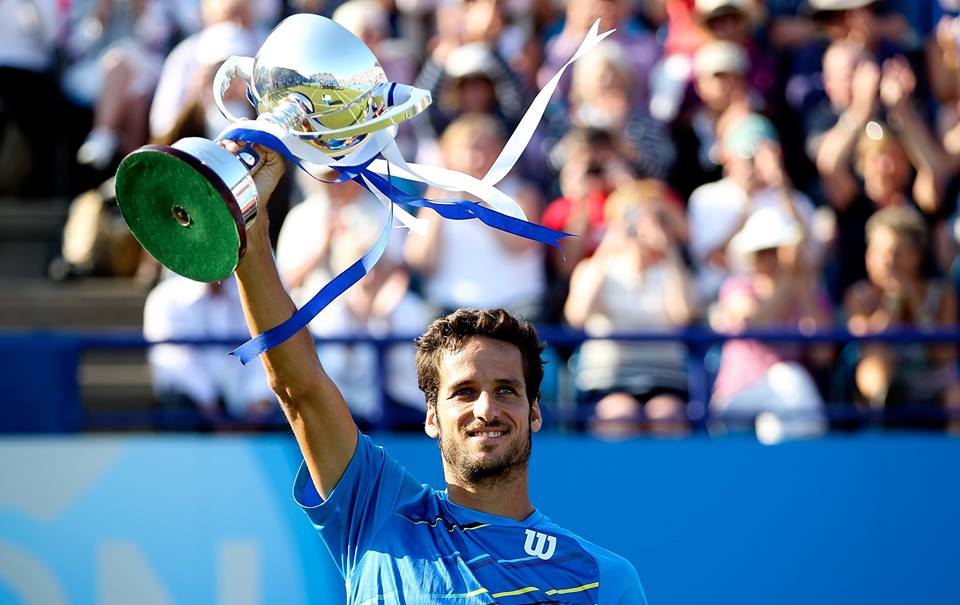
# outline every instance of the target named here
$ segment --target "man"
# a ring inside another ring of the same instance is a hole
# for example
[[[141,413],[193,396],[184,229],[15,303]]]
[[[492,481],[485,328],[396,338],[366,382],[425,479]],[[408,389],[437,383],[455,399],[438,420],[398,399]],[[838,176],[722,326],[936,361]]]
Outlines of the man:
[[[437,491],[419,483],[357,429],[341,394],[320,365],[312,339],[306,329],[262,356],[264,367],[306,459],[295,481],[295,495],[326,543],[346,581],[347,603],[578,603],[630,605],[647,603],[635,570],[627,561],[558,527],[532,506],[528,497],[527,470],[532,434],[543,424],[537,398],[542,377],[541,345],[533,328],[501,311],[459,311],[432,324],[417,345],[418,381],[427,398],[426,433],[439,441],[448,490]],[[236,273],[250,332],[260,333],[288,319],[295,307],[283,287],[270,251],[266,221],[258,221],[248,232],[247,251]],[[284,169],[278,154],[259,148],[264,164],[254,177],[261,200],[266,202]],[[234,154],[240,149],[234,142],[223,143]]]

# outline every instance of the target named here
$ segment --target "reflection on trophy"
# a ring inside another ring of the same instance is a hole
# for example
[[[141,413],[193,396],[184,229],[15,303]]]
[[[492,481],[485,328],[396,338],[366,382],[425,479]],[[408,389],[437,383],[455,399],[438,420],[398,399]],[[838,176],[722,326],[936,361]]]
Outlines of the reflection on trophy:
[[[266,132],[281,133],[288,149],[298,158],[315,163],[334,163],[348,157],[373,157],[393,135],[389,128],[424,110],[431,102],[428,91],[389,82],[376,57],[357,37],[336,23],[316,15],[298,14],[283,20],[268,37],[255,58],[232,57],[219,69],[214,84],[214,96],[221,111],[230,121],[238,121],[225,108],[222,95],[237,77],[247,84],[248,97],[255,106]],[[251,174],[257,170],[259,159],[251,147],[237,157],[205,138],[184,138],[172,145],[146,145],[123,159],[116,177],[117,201],[124,219],[141,245],[163,265],[181,275],[199,281],[219,281],[231,274],[244,254],[247,229],[256,218],[258,198]]]

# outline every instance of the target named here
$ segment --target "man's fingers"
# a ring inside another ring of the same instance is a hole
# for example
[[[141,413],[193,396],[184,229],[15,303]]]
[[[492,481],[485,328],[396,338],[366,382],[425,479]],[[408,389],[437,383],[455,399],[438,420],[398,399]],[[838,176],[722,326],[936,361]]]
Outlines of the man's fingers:
[[[236,141],[230,140],[222,140],[217,142],[221,147],[234,154],[238,153],[242,148]]]

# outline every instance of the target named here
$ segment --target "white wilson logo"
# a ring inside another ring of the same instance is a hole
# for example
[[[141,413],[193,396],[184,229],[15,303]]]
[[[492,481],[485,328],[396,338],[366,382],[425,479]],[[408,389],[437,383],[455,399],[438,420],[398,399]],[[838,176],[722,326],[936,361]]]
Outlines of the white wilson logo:
[[[555,551],[557,538],[531,529],[525,529],[526,536],[524,549],[527,554],[538,557],[543,560],[547,560],[551,558]]]

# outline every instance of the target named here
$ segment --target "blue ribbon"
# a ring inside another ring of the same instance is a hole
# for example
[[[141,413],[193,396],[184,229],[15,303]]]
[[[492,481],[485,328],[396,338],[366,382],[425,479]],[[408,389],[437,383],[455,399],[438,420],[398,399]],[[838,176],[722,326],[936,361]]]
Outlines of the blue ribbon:
[[[368,169],[372,160],[357,166],[333,165],[329,167],[341,174],[336,180],[324,182],[342,182],[351,179],[372,192],[371,185],[393,202],[416,207],[430,208],[446,219],[453,220],[478,219],[487,225],[502,231],[547,244],[559,249],[559,239],[572,235],[500,213],[470,200],[445,200],[440,202],[405,193],[398,188],[387,178]],[[336,298],[365,276],[380,259],[388,245],[393,224],[393,207],[391,203],[385,224],[375,243],[358,261],[336,276],[287,320],[248,341],[230,353],[238,357],[244,365],[263,352],[284,342],[309,324],[312,319]],[[226,131],[217,140],[227,139],[261,145],[276,151],[306,172],[310,173],[279,138],[269,133],[240,126]]]

